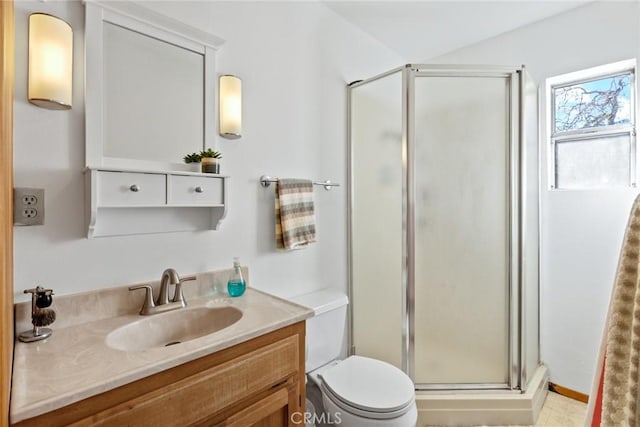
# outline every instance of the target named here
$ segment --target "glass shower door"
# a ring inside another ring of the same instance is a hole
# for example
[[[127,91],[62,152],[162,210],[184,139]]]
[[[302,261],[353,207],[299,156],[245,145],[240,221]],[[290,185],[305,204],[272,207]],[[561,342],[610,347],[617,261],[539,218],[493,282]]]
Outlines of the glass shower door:
[[[508,76],[445,76],[417,74],[414,80],[414,128],[413,158],[414,230],[413,342],[412,365],[414,381],[419,388],[450,388],[454,385],[468,384],[470,388],[505,388],[509,382],[510,350],[510,260],[510,105],[510,81]]]
[[[403,323],[404,303],[402,286],[403,274],[403,191],[402,91],[403,87],[402,70],[397,71],[359,85],[354,85],[350,90],[350,143],[351,147],[350,170],[350,218],[351,310],[352,322],[351,339],[354,353],[380,359],[403,369]]]

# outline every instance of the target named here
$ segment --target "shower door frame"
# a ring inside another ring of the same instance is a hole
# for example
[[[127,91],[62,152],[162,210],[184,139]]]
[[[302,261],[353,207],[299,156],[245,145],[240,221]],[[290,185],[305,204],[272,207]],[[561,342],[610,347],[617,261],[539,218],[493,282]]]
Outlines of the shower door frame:
[[[347,88],[348,190],[348,224],[349,298],[351,303],[349,309],[349,352],[354,355],[353,336],[353,311],[351,307],[354,280],[352,267],[353,253],[352,235],[353,225],[353,146],[351,131],[352,120],[351,107],[352,89],[402,71],[402,218],[402,275],[401,280],[402,292],[402,368],[414,381],[415,377],[415,259],[415,109],[415,97],[414,84],[416,78],[431,77],[484,77],[505,78],[509,82],[507,108],[509,112],[508,151],[508,186],[506,190],[508,203],[508,297],[509,304],[508,323],[508,381],[504,383],[475,383],[415,384],[416,390],[504,390],[525,391],[527,374],[524,357],[526,341],[521,337],[524,330],[524,302],[523,269],[519,261],[524,253],[525,235],[525,213],[523,197],[525,182],[523,171],[524,160],[524,114],[523,109],[526,74],[524,67],[408,64],[367,79],[351,83]]]

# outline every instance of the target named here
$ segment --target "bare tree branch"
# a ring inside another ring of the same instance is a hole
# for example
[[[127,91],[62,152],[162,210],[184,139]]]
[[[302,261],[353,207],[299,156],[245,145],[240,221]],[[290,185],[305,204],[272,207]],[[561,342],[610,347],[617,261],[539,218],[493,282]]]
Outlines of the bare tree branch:
[[[620,102],[625,97],[624,90],[630,86],[630,75],[620,75],[612,78],[608,89],[604,90],[588,90],[580,85],[576,85],[558,88],[554,90],[555,102],[555,131],[563,131],[617,124],[629,120],[625,117],[618,117],[621,107]]]

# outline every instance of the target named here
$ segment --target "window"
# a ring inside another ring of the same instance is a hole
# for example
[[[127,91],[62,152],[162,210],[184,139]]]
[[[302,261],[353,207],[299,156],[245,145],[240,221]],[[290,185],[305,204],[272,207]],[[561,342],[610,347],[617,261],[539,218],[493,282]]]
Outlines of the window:
[[[547,81],[547,93],[550,100],[549,128],[550,134],[551,188],[564,189],[608,188],[617,187],[636,187],[635,110],[635,60],[617,63],[552,78]]]

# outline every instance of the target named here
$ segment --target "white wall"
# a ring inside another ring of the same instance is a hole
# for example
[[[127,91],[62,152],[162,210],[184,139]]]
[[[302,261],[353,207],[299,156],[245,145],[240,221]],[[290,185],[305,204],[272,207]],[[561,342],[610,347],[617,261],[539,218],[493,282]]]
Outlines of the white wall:
[[[263,2],[143,2],[146,6],[209,31],[227,41],[218,55],[218,72],[235,74],[243,78],[244,102],[244,137],[234,142],[218,139],[213,145],[223,153],[223,173],[231,175],[228,214],[219,231],[162,234],[86,239],[83,186],[84,148],[83,71],[83,8],[80,2],[16,2],[16,36],[15,145],[15,185],[46,188],[46,225],[15,228],[15,298],[23,301],[22,289],[39,284],[53,288],[59,294],[158,279],[164,268],[173,267],[183,274],[228,267],[234,255],[251,268],[252,286],[287,297],[326,286],[346,290],[346,83],[399,65],[401,58],[317,2]],[[73,109],[65,112],[42,109],[27,103],[27,20],[31,11],[48,12],[68,21],[74,29],[74,84]],[[275,253],[274,237],[273,188],[262,189],[257,182],[261,174],[334,180],[344,186],[330,192],[316,188],[318,243],[305,249],[288,253]]]
[[[541,264],[541,357],[550,370],[551,381],[584,393],[589,393],[595,362],[614,278],[618,256],[630,207],[637,190],[596,191],[550,191],[547,179],[547,141],[544,135],[541,140],[542,187],[541,214],[542,221]],[[590,4],[434,59],[428,62],[483,64],[525,64],[533,78],[543,87],[545,78],[616,61],[636,57],[638,53],[638,4],[634,2],[591,3]]]

